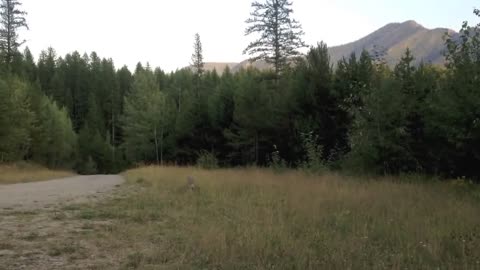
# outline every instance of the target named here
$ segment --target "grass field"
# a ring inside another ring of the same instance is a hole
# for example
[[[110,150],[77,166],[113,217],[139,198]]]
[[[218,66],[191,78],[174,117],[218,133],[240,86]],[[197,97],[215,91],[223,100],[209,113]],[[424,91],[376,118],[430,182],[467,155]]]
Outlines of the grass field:
[[[39,181],[65,177],[74,175],[75,174],[69,171],[59,170],[52,170],[45,168],[41,166],[28,163],[19,163],[15,164],[5,165],[0,165],[0,184],[7,184],[22,183]]]
[[[129,187],[136,192],[99,205],[71,207],[64,210],[69,219],[78,220],[95,229],[69,240],[65,246],[72,247],[72,243],[88,243],[96,257],[110,258],[99,269],[480,269],[480,199],[460,185],[415,179],[354,179],[333,175],[319,177],[307,176],[299,172],[289,172],[281,174],[259,169],[206,171],[189,168],[162,168],[148,167],[125,172]],[[187,176],[193,176],[200,189],[196,191],[185,189]]]

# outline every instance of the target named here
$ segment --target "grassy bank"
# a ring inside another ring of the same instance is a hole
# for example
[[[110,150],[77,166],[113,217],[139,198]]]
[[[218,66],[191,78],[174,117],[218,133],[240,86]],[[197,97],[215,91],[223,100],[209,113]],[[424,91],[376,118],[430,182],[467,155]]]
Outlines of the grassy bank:
[[[65,177],[74,175],[74,173],[69,171],[61,170],[51,170],[41,166],[28,163],[18,163],[16,164],[0,165],[0,184],[7,184],[22,183],[40,181],[53,179]]]
[[[476,269],[480,268],[480,202],[451,184],[438,182],[402,183],[400,179],[364,180],[347,179],[336,175],[312,177],[296,172],[278,174],[265,170],[227,170],[207,171],[185,168],[161,168],[149,167],[130,171],[124,173],[132,188],[139,189],[131,195],[100,205],[84,206],[72,209],[74,218],[95,224],[99,222],[109,222],[107,226],[82,236],[82,242],[86,241],[115,260],[103,267],[130,269]],[[184,188],[188,176],[194,176],[200,189],[194,192]]]

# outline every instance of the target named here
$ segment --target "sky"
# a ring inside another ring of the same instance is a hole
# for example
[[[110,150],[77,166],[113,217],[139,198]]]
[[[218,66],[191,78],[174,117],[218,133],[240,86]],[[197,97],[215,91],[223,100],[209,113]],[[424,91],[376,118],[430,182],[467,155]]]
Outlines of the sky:
[[[81,53],[96,51],[99,56],[113,59],[117,68],[127,65],[132,70],[138,62],[148,63],[153,67],[159,67],[166,71],[172,71],[189,65],[193,50],[194,34],[199,32],[203,46],[204,60],[208,62],[240,62],[248,57],[242,54],[243,50],[253,38],[244,35],[245,23],[251,10],[251,0],[61,0],[20,0],[23,4],[22,9],[28,12],[27,18],[29,30],[20,32],[21,38],[27,40],[26,44],[37,59],[41,51],[52,46],[60,57],[75,50]],[[442,27],[458,30],[464,20],[477,24],[480,20],[473,15],[473,7],[480,7],[480,0],[293,0],[293,17],[301,23],[305,33],[304,40],[309,45],[313,45],[322,40],[330,46],[339,45],[354,41],[389,23],[413,20],[428,28]]]

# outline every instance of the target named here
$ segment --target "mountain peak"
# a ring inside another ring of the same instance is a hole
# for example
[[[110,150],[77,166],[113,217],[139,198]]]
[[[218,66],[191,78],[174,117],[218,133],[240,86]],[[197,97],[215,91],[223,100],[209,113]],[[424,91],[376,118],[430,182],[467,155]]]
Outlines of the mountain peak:
[[[416,64],[422,61],[435,64],[442,64],[446,61],[442,53],[445,49],[444,40],[446,29],[428,29],[413,20],[409,20],[402,23],[394,23],[388,24],[367,36],[354,42],[330,48],[331,59],[334,64],[344,57],[348,57],[352,52],[358,55],[364,50],[371,52],[377,47],[381,47],[385,53],[384,60],[391,66],[396,64],[404,53],[407,48],[411,50],[416,59]],[[455,35],[455,31],[448,31],[453,35]]]
[[[406,21],[402,23],[401,24],[401,25],[417,28],[425,28],[422,25],[413,20],[409,20],[407,21]]]

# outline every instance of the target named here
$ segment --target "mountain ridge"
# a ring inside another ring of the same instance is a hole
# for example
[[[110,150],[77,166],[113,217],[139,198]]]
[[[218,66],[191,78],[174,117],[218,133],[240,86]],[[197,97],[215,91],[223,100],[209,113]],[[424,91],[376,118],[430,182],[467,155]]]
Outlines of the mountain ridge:
[[[329,51],[331,63],[335,66],[343,57],[347,58],[354,52],[358,57],[365,48],[371,55],[380,54],[385,62],[392,67],[398,62],[408,47],[415,58],[414,62],[418,65],[422,62],[430,63],[434,65],[443,65],[445,62],[444,54],[445,46],[445,42],[444,38],[446,33],[454,36],[459,34],[451,29],[439,27],[430,29],[413,20],[408,20],[403,22],[397,22],[389,23],[369,34],[355,41],[336,46],[329,47]],[[205,63],[205,68],[208,72],[215,70],[221,74],[227,65],[232,72],[236,72],[243,68],[252,66],[261,70],[268,69],[269,65],[262,61],[251,63],[248,59],[239,63],[227,62],[209,62]]]
[[[365,49],[372,54],[377,50],[376,53],[382,54],[386,63],[390,66],[394,66],[400,59],[408,47],[416,59],[414,63],[418,64],[422,61],[436,65],[440,65],[446,63],[443,54],[445,47],[444,37],[446,33],[456,35],[456,32],[447,28],[440,28],[429,29],[413,20],[409,20],[402,23],[390,23],[366,36],[355,41],[345,44],[329,48],[332,63],[336,63],[344,57],[348,57],[353,52],[358,55]]]

